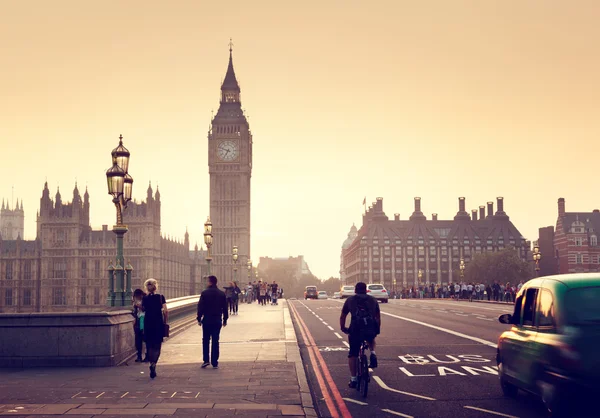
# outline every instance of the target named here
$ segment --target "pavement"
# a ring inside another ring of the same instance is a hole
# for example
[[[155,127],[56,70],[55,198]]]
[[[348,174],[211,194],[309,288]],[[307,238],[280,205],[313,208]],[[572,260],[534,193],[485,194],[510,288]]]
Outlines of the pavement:
[[[148,375],[148,365],[132,362],[120,367],[98,368],[0,369],[0,416],[27,417],[53,417],[63,415],[73,417],[217,417],[243,415],[247,417],[316,416],[287,302],[282,300],[277,306],[260,306],[256,304],[240,304],[239,315],[231,317],[227,326],[221,331],[221,356],[218,369],[201,369],[201,328],[196,325],[165,341],[157,368],[158,377],[152,381]]]
[[[307,367],[309,383],[313,391],[319,416],[326,417],[351,416],[388,417],[399,416],[407,418],[458,417],[472,418],[487,417],[546,417],[542,403],[532,396],[520,394],[517,399],[505,399],[499,386],[495,356],[498,337],[507,327],[497,321],[499,315],[512,312],[513,306],[450,300],[390,300],[388,304],[380,304],[382,315],[382,333],[377,339],[378,368],[374,369],[368,395],[365,399],[354,389],[348,389],[347,339],[339,330],[339,319],[343,300],[295,300],[290,303],[302,355]]]

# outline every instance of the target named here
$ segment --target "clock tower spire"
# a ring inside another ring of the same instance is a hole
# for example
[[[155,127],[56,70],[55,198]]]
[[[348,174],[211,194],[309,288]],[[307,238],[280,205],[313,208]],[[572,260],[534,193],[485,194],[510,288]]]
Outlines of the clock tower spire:
[[[233,264],[232,251],[234,246],[238,246],[238,266],[243,266],[250,258],[250,192],[252,165],[252,136],[248,122],[241,107],[240,88],[234,71],[232,51],[233,45],[230,39],[229,48],[229,61],[225,77],[221,86],[221,98],[218,112],[212,119],[208,137],[208,145],[210,185],[210,217],[213,225],[212,270],[220,281],[228,282],[233,280]]]

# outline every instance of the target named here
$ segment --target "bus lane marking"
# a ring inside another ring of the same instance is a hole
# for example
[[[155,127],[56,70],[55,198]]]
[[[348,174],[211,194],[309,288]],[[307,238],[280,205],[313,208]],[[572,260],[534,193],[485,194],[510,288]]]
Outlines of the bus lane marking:
[[[478,411],[491,414],[508,418],[518,418],[518,417],[493,411],[481,408],[469,406],[464,406],[464,408]]]
[[[368,404],[369,403],[362,402],[354,399],[348,398],[341,398],[344,400],[348,402],[350,402],[363,406],[367,406]]]
[[[391,388],[384,383],[379,376],[373,376],[372,377],[379,385],[382,389],[401,394],[426,400],[434,401],[437,399],[429,397],[412,393],[408,392],[406,392]]]
[[[477,342],[486,346],[497,348],[497,344],[492,342],[481,339],[482,338],[475,337],[455,331],[445,328],[430,324],[420,321],[400,316],[386,312],[382,311],[381,314],[398,319],[417,324],[443,332],[466,339]]]
[[[383,412],[385,412],[398,416],[406,418],[415,418],[412,416],[401,413],[388,409],[382,409]]]

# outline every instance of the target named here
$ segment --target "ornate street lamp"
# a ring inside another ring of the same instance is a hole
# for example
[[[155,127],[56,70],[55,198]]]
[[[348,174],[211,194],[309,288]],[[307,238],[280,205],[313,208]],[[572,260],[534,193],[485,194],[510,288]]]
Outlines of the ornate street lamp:
[[[207,272],[208,272],[207,276],[211,276],[211,271],[210,264],[212,260],[211,253],[211,248],[213,243],[212,226],[212,222],[210,221],[210,217],[208,217],[204,225],[204,241],[207,248],[207,254],[206,258],[207,264]]]
[[[540,267],[539,263],[541,259],[542,256],[538,245],[535,245],[533,251],[533,259],[535,262],[535,269],[537,277],[541,276],[540,275]]]
[[[423,273],[422,269],[419,269],[418,272],[418,278],[417,287],[419,287],[422,280],[423,274]]]
[[[248,277],[249,283],[251,280],[252,263],[252,262],[253,261],[249,260],[247,262]]]
[[[237,282],[237,272],[238,252],[238,246],[234,244],[232,252],[232,257],[234,264],[234,282]]]
[[[116,266],[111,270],[114,275],[113,280],[109,280],[108,301],[109,306],[129,306],[131,295],[131,274],[124,275],[123,237],[128,230],[127,226],[123,224],[123,212],[132,198],[133,178],[128,173],[130,153],[123,145],[123,138],[120,134],[118,147],[112,150],[111,154],[112,158],[112,166],[106,172],[108,192],[113,198],[117,213],[117,221],[113,228],[116,237],[117,243]],[[109,275],[112,273],[109,268]]]
[[[465,265],[465,262],[463,258],[461,258],[460,261],[459,270],[460,268],[460,276],[462,282],[464,278]]]

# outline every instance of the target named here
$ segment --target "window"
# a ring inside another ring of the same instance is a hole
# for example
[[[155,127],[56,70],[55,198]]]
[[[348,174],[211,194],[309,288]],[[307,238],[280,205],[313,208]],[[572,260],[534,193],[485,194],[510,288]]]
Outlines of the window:
[[[539,301],[539,305],[537,310],[538,314],[537,321],[537,326],[541,327],[550,328],[555,327],[555,323],[553,297],[551,292],[544,289],[541,293]]]
[[[65,289],[63,288],[58,287],[52,289],[52,304],[55,305],[66,305]]]
[[[31,306],[32,304],[32,293],[31,289],[26,288],[24,289],[23,290],[23,306]]]
[[[536,302],[539,289],[535,288],[527,289],[523,309],[523,326],[533,326],[535,316],[536,308]]]
[[[576,256],[576,264],[583,264],[583,255],[581,253],[577,253]]]
[[[100,278],[101,276],[101,262],[99,261],[95,261],[94,266],[94,272],[95,278]]]
[[[5,306],[12,306],[13,304],[13,289],[5,289]]]
[[[57,259],[59,260],[54,260],[53,265],[53,277],[51,278],[66,278],[67,276],[66,262],[65,260]]]
[[[597,246],[597,237],[596,235],[592,235],[590,238],[590,245],[593,246]]]
[[[425,251],[424,246],[423,248],[422,246],[418,248],[418,254],[419,256],[423,256],[425,255]]]
[[[575,246],[582,246],[583,242],[582,238],[580,237],[576,237],[575,240]]]
[[[406,252],[407,255],[413,255],[413,248],[411,247],[407,247]]]
[[[80,304],[82,305],[86,305],[87,303],[87,290],[86,288],[82,288],[81,291]]]
[[[81,265],[81,277],[85,279],[87,278],[87,264],[86,260],[82,260]]]
[[[12,280],[13,276],[13,261],[9,260],[6,264],[6,276],[5,276],[7,280]]]
[[[566,318],[566,322],[569,324],[583,324],[590,325],[600,323],[600,305],[598,301],[600,297],[600,286],[590,287],[575,288],[567,292],[565,296]]]
[[[429,251],[430,255],[435,256],[436,254],[436,247],[430,247]]]
[[[24,274],[23,276],[24,280],[31,280],[32,278],[32,262],[28,260],[29,261],[25,261],[24,266]]]
[[[443,256],[447,256],[448,252],[446,247],[445,247],[441,249],[441,255]]]

